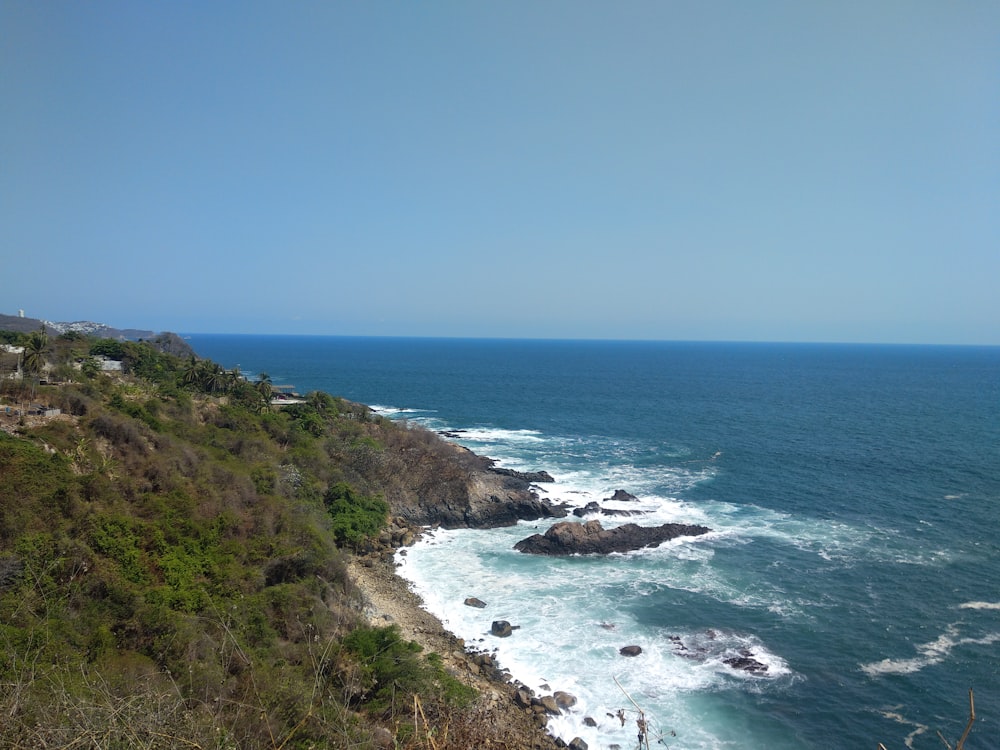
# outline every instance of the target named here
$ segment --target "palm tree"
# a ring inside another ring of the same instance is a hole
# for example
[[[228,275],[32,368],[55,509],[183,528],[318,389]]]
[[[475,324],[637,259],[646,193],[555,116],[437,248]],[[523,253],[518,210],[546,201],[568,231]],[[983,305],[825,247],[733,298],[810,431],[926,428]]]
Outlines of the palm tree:
[[[44,329],[31,333],[24,348],[23,367],[25,372],[37,375],[43,369],[45,362],[44,356],[48,347],[48,339]]]
[[[225,370],[217,363],[205,360],[202,364],[200,381],[204,390],[210,393],[214,393],[225,389]]]
[[[181,379],[183,385],[195,385],[199,383],[202,374],[200,364],[194,355],[192,355],[183,369]]]
[[[225,373],[225,377],[224,390],[231,391],[235,389],[244,380],[238,364],[233,369]]]
[[[272,395],[272,380],[268,373],[264,372],[260,372],[255,383],[255,388],[262,398],[267,404],[269,407]]]

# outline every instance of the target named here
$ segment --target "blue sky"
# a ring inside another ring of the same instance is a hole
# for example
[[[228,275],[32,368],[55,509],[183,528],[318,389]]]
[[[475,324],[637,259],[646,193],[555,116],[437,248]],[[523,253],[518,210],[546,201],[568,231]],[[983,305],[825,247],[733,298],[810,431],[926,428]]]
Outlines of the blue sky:
[[[0,313],[190,332],[1000,344],[1000,5],[993,0],[846,2],[381,2],[127,2],[45,3],[0,1],[0,249],[3,272]]]

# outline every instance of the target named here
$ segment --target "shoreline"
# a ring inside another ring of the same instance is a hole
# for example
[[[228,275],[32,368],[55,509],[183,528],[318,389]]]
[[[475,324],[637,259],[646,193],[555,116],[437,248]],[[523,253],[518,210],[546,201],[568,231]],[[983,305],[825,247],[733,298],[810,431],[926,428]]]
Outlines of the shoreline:
[[[440,620],[424,608],[422,599],[410,589],[408,582],[396,573],[395,548],[390,554],[378,553],[352,559],[348,565],[349,576],[361,593],[364,605],[363,614],[373,627],[398,626],[402,637],[418,643],[426,653],[434,652],[441,656],[446,669],[455,677],[476,690],[480,695],[473,710],[478,724],[488,729],[501,745],[529,750],[549,750],[566,746],[565,742],[554,737],[546,730],[546,711],[536,697],[527,706],[523,696],[523,687],[511,680],[508,673],[495,666],[488,655],[467,650],[465,642],[446,629]]]

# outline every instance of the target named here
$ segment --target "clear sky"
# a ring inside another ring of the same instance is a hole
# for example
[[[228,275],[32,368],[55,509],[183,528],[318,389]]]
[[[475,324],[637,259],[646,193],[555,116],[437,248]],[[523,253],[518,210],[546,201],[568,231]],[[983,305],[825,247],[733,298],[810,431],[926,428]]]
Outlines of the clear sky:
[[[994,0],[705,1],[301,2],[39,2],[0,0],[0,313],[182,332],[957,343],[1000,344],[1000,4]]]

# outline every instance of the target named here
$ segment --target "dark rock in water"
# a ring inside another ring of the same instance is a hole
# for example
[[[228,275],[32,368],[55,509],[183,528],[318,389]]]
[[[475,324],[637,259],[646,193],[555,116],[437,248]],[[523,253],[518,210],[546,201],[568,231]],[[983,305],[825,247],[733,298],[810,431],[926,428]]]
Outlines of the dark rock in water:
[[[577,703],[577,699],[575,696],[564,691],[557,691],[552,695],[560,709],[564,709],[572,707]]]
[[[573,516],[582,517],[599,513],[605,516],[630,516],[643,515],[646,511],[637,510],[617,509],[602,507],[596,501],[592,501],[582,508],[576,508],[572,510]]]
[[[605,499],[605,501],[633,501],[637,500],[636,496],[622,489],[617,489],[611,497]]]
[[[569,750],[588,750],[588,744],[582,739],[578,737],[574,737],[570,742],[568,746]]]
[[[666,524],[656,527],[641,527],[632,523],[608,530],[603,529],[599,521],[590,521],[585,523],[571,522],[557,522],[544,535],[536,534],[515,544],[514,549],[526,553],[552,555],[591,554],[606,554],[614,552],[625,552],[646,547],[652,547],[681,536],[694,536],[706,533],[711,530],[703,526],[679,524]]]
[[[615,509],[609,508],[601,508],[601,514],[607,516],[631,516],[644,515],[646,511],[638,510]]]
[[[596,727],[597,725],[596,720],[589,716],[585,716],[583,721],[584,725],[590,727]]]
[[[585,506],[581,508],[575,508],[572,512],[574,516],[581,517],[588,515],[599,513],[601,509],[600,505],[595,501],[591,501]]]
[[[484,608],[488,605],[481,600],[475,597],[469,597],[464,600],[464,605],[477,608]]]
[[[768,666],[749,656],[745,656],[733,657],[724,659],[723,662],[733,668],[745,671],[752,674],[759,674],[768,671]]]
[[[491,628],[491,633],[496,636],[501,637],[508,637],[512,635],[513,628],[509,622],[500,620],[501,621],[493,621]]]
[[[640,655],[642,651],[641,647],[637,645],[632,645],[623,647],[619,651],[620,655],[632,657]]]

